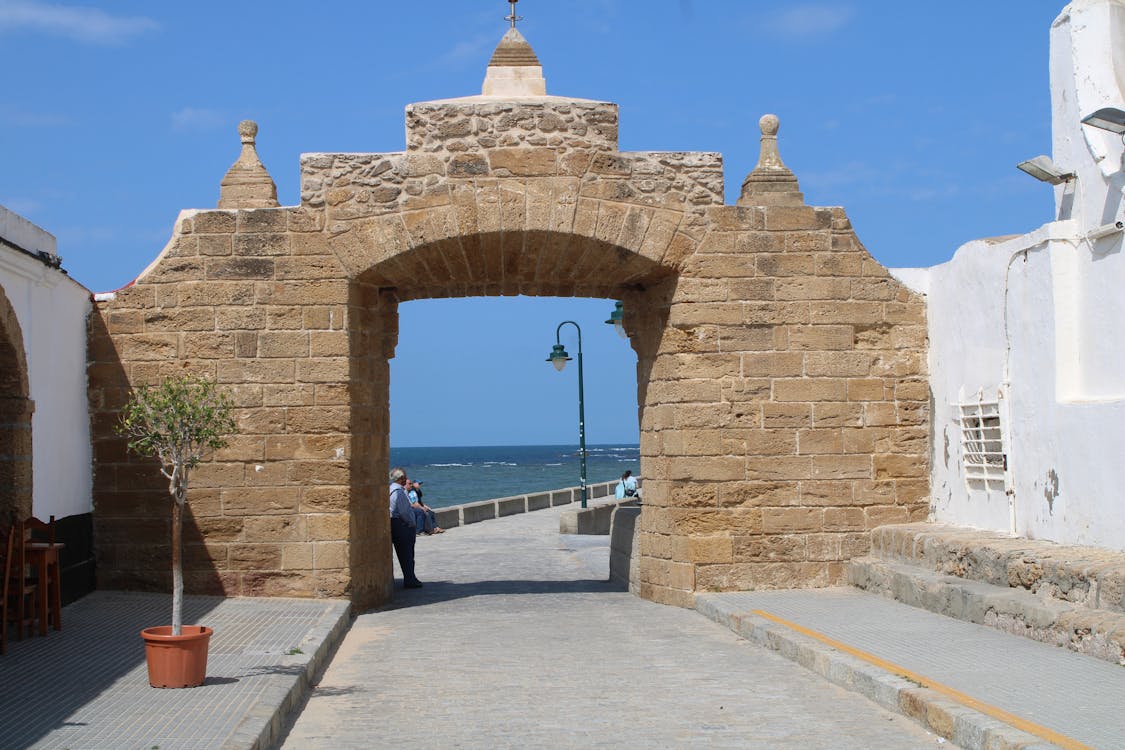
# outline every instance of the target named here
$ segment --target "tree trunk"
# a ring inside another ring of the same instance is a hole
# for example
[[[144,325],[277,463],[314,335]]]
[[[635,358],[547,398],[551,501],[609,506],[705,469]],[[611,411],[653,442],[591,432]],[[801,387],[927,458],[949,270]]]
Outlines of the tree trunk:
[[[182,568],[182,532],[184,505],[186,498],[186,489],[181,482],[175,493],[172,512],[172,546],[171,546],[173,585],[172,634],[177,636],[182,634],[183,579]]]

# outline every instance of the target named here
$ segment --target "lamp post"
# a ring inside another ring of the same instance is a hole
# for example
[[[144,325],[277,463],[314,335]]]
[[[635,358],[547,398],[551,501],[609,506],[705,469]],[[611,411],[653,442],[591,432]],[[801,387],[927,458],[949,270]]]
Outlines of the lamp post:
[[[622,338],[628,338],[628,334],[625,330],[623,322],[623,301],[616,301],[615,308],[611,314],[610,319],[604,321],[606,324],[613,325],[618,334]]]
[[[588,500],[585,434],[584,415],[583,364],[581,336],[581,330],[577,323],[570,321],[564,321],[558,325],[556,332],[556,342],[547,361],[552,363],[557,371],[561,372],[571,359],[560,341],[561,328],[568,323],[574,326],[578,334],[578,392],[580,476],[581,490],[581,507],[586,509]]]

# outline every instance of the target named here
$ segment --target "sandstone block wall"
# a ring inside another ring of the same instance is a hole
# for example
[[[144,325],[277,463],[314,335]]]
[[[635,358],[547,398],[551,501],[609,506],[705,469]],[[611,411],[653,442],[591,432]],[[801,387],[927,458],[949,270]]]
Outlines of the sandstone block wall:
[[[352,538],[377,534],[385,519],[355,505],[365,498],[370,503],[377,483],[371,472],[352,465],[356,451],[371,452],[371,398],[363,389],[370,381],[354,380],[349,323],[357,306],[378,303],[359,298],[332,254],[305,239],[322,228],[322,218],[296,208],[197,212],[180,218],[175,236],[155,268],[110,301],[100,303],[91,318],[89,378],[95,440],[95,529],[100,587],[162,587],[168,577],[167,543],[169,524],[167,485],[154,463],[135,460],[112,430],[130,387],[186,370],[215,379],[234,396],[239,434],[192,473],[185,543],[185,585],[189,591],[241,595],[355,595],[360,602],[386,595],[389,559],[378,563],[349,544]]]
[[[642,596],[689,607],[692,592],[833,585],[843,581],[843,562],[868,550],[868,531],[881,524],[923,519],[927,513],[929,392],[925,368],[926,329],[923,303],[874,262],[858,242],[843,211],[836,208],[727,206],[708,211],[709,230],[667,291],[666,316],[647,322],[655,351],[642,388],[641,433],[646,506],[640,522],[640,585]]]

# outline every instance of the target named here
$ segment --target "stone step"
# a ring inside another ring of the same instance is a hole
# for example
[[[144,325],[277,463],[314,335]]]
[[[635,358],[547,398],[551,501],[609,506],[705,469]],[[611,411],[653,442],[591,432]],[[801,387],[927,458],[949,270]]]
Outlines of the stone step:
[[[1053,542],[1014,537],[1003,533],[929,523],[913,523],[878,527],[871,532],[871,556],[914,565],[936,572],[1002,587],[1025,590],[1040,597],[1125,615],[1125,552],[1093,547],[1057,544]]]
[[[878,593],[906,604],[957,619],[988,626],[1001,631],[1043,642],[1125,666],[1125,614],[1036,594],[1026,589],[998,585],[947,574],[908,563],[870,556],[854,559],[847,564],[847,580],[851,585],[869,592]]]

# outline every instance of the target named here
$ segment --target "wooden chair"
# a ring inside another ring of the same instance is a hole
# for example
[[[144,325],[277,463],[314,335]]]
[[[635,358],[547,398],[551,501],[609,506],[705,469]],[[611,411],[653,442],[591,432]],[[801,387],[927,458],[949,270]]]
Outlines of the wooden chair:
[[[37,591],[35,581],[28,577],[28,567],[26,557],[26,533],[21,523],[15,523],[8,532],[9,540],[4,582],[6,607],[5,620],[16,624],[15,636],[17,640],[22,639],[25,626],[32,633],[36,620]]]
[[[36,542],[44,542],[55,545],[55,516],[51,515],[48,522],[42,521],[34,517],[29,518],[23,523],[28,533],[29,541]]]
[[[46,635],[49,621],[57,631],[61,629],[61,578],[59,552],[60,545],[56,545],[55,536],[55,516],[51,515],[47,523],[31,516],[24,522],[25,534],[28,546],[25,552],[26,562],[35,562],[31,566],[37,591],[39,609],[38,616],[41,635]]]
[[[14,541],[14,527],[8,527],[2,534],[0,550],[0,573],[3,577],[0,581],[0,590],[2,590],[2,598],[0,598],[0,655],[6,654],[7,628],[9,617],[9,584],[8,565],[12,556]]]

